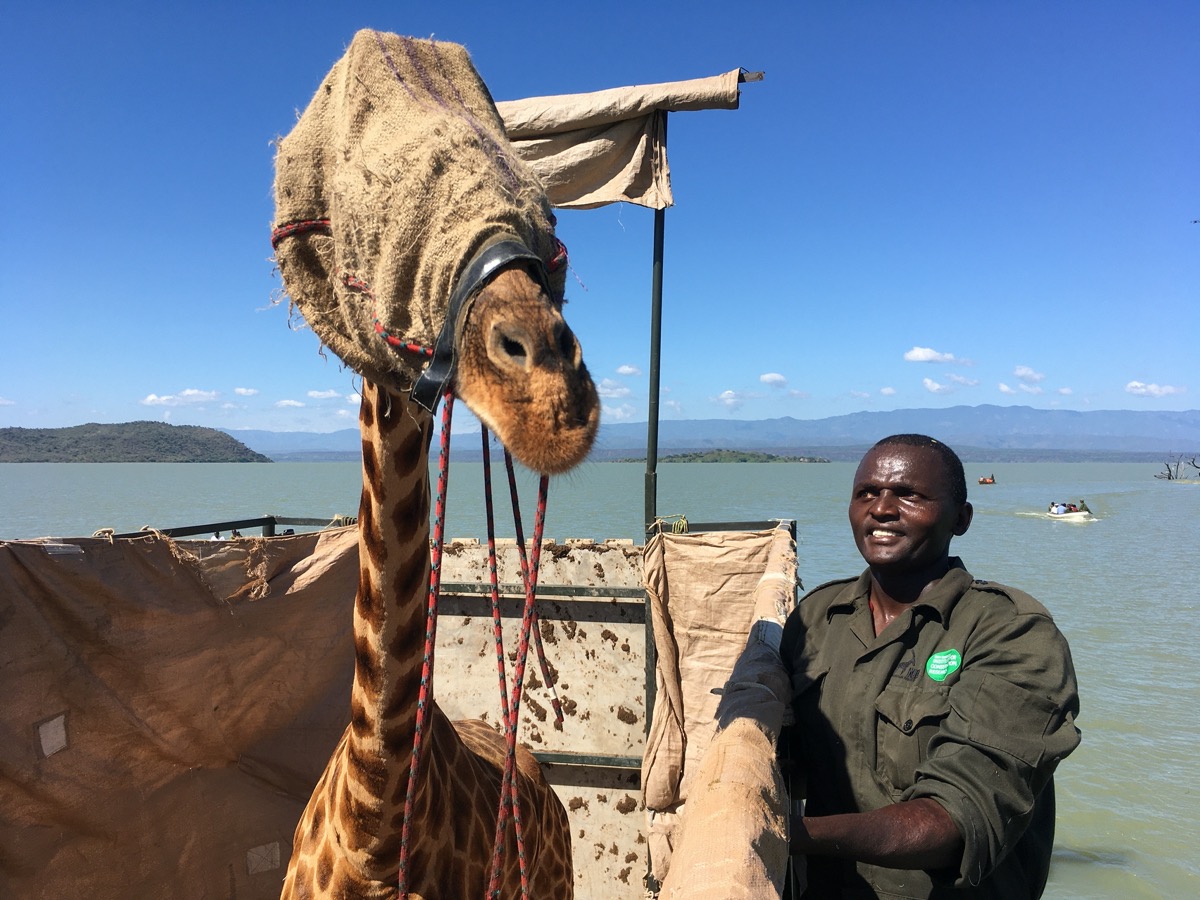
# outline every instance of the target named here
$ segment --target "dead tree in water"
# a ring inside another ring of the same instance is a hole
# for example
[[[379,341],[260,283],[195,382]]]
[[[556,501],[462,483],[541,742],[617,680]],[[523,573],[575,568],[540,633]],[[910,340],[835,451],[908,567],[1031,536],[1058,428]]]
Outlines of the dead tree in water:
[[[1192,474],[1183,471],[1183,466],[1187,465],[1197,470],[1197,474],[1200,474],[1200,463],[1197,462],[1197,457],[1193,456],[1190,460],[1185,460],[1183,455],[1181,454],[1172,462],[1168,460],[1164,465],[1164,471],[1155,475],[1156,478],[1166,480],[1178,480]]]

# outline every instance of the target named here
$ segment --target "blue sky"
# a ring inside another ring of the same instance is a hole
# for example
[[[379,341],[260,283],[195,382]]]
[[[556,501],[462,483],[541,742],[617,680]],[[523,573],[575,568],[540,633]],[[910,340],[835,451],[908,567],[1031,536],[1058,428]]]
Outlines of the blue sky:
[[[148,419],[225,428],[328,431],[355,426],[354,377],[290,321],[271,258],[273,139],[287,132],[357,28],[367,27],[463,43],[497,100],[702,77],[738,68],[766,71],[764,82],[744,86],[740,110],[672,114],[668,144],[676,206],[666,213],[662,375],[662,418],[817,418],[859,411],[990,403],[1074,409],[1192,409],[1200,389],[1196,336],[1200,272],[1200,5],[1193,2],[1010,2],[588,3],[514,7],[504,16],[493,3],[81,2],[8,5],[0,61],[0,114],[5,124],[0,185],[0,426],[51,427]],[[560,214],[560,235],[572,252],[567,313],[603,394],[605,422],[646,420],[653,212],[621,205]]]

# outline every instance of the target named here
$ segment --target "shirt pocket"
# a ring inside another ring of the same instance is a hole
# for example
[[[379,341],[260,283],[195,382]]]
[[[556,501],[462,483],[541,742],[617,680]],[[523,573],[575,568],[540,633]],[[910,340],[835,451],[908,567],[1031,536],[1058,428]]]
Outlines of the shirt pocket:
[[[971,696],[969,706],[960,712],[968,724],[967,736],[972,742],[1001,751],[1014,757],[1032,768],[1041,764],[1046,748],[1046,735],[1053,731],[1053,721],[1058,715],[1058,709],[1053,702],[1009,681],[988,673],[980,680],[978,688]]]
[[[950,710],[949,692],[945,687],[932,691],[904,690],[886,690],[877,697],[875,704],[877,716],[876,729],[877,770],[884,784],[897,796],[913,784],[917,767],[926,759],[930,742],[937,733]]]

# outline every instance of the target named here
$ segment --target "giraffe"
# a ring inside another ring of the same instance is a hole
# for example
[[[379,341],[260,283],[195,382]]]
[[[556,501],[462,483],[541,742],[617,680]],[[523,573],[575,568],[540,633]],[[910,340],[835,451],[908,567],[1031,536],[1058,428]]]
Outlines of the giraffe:
[[[359,304],[370,292],[353,290],[358,281],[331,272],[329,240],[339,231],[336,217],[286,207],[291,194],[277,174],[277,257],[286,287],[322,339],[363,377],[359,421],[362,436],[363,484],[358,523],[360,576],[353,614],[355,654],[349,722],[296,827],[282,898],[396,898],[404,811],[417,717],[430,569],[428,456],[434,421],[427,393],[448,385],[510,451],[516,460],[537,472],[557,475],[587,457],[599,423],[598,396],[576,339],[561,315],[561,294],[549,273],[562,264],[544,198],[514,218],[498,240],[493,216],[461,240],[453,291],[397,290],[376,300],[387,308],[371,322],[357,310],[340,317],[335,307]],[[434,702],[424,726],[404,875],[409,898],[483,898],[489,885],[506,747],[504,737],[482,722],[451,723]],[[531,898],[568,898],[574,895],[568,816],[531,753],[518,745],[516,771]],[[423,370],[398,353],[390,369],[379,364],[380,336],[423,324],[438,335],[432,362]],[[436,70],[453,46],[371,35],[365,53],[383,47],[389,65],[406,53]],[[521,878],[512,819],[505,835],[501,895],[519,896]],[[503,181],[517,164],[498,143],[490,152],[503,157],[496,179]],[[330,322],[349,323],[367,334],[337,334]],[[309,156],[281,146],[276,168],[287,158]],[[457,109],[447,122],[458,126],[468,115]],[[485,121],[486,108],[477,105],[469,114]],[[304,300],[316,284],[321,301]],[[515,194],[502,183],[497,195],[507,198]],[[350,88],[357,91],[366,80],[356,75]],[[381,92],[370,91],[370,104],[380,104]],[[435,140],[446,139],[434,122]],[[323,88],[317,100],[337,93]]]

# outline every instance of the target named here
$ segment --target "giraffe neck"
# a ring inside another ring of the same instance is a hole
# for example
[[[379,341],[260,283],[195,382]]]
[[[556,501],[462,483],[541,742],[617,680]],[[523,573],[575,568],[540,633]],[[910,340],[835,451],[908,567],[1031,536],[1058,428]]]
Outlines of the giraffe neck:
[[[351,698],[351,722],[347,734],[346,763],[355,770],[361,793],[355,814],[368,847],[375,841],[390,843],[395,839],[394,817],[403,807],[414,734],[423,655],[430,564],[429,551],[430,490],[427,464],[433,417],[404,396],[389,392],[364,380],[360,416],[363,458],[363,487],[359,516],[360,579],[354,614],[355,672]]]

